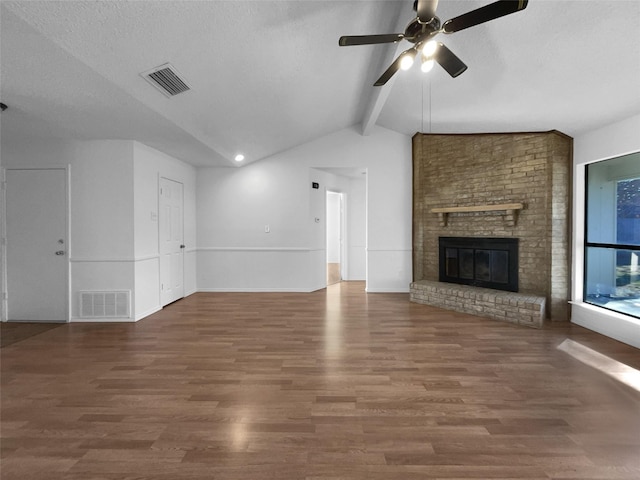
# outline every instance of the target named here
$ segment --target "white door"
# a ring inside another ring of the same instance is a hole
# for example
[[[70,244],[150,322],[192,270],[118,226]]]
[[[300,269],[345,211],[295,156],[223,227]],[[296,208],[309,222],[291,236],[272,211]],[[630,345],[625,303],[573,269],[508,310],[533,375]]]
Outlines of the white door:
[[[65,169],[7,169],[6,174],[7,293],[7,319],[18,321],[44,321],[59,322],[68,320],[68,271],[67,224],[67,173]]]
[[[184,290],[183,275],[184,269],[183,218],[183,184],[172,180],[161,177],[159,186],[160,190],[159,201],[159,238],[160,260],[161,300],[163,306],[184,297]]]

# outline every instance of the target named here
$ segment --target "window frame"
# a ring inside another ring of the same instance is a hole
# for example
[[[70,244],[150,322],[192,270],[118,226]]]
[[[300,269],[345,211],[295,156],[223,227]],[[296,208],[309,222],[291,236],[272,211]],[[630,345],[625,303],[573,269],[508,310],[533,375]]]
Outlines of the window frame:
[[[582,294],[584,303],[604,309],[609,311],[628,316],[633,318],[640,319],[640,315],[636,315],[607,307],[606,304],[599,304],[588,300],[589,296],[587,291],[588,283],[588,256],[587,252],[590,247],[595,248],[604,248],[611,249],[615,251],[626,250],[640,252],[640,245],[636,245],[616,242],[589,242],[589,171],[592,166],[609,160],[603,160],[599,162],[595,162],[585,165],[584,186],[584,244],[583,269]],[[617,225],[617,193],[616,197],[614,214],[616,219],[615,226],[616,230],[615,235],[616,240],[618,238]],[[624,180],[631,180],[639,178],[637,176],[615,179],[616,185],[615,191],[617,192],[617,182]]]

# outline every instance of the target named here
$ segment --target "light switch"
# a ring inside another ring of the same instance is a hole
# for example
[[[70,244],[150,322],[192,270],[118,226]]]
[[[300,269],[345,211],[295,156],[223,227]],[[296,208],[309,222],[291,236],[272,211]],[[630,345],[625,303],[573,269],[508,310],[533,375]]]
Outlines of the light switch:
[[[264,230],[265,233],[270,233],[270,227],[269,225],[265,225]]]

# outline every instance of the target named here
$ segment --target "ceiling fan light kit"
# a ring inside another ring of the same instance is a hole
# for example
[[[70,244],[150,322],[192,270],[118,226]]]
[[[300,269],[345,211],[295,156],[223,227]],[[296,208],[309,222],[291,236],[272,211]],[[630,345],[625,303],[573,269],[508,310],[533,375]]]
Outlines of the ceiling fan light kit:
[[[421,69],[422,72],[425,73],[429,72],[433,68],[435,61],[434,59],[429,59],[423,56],[422,58]]]
[[[401,55],[400,67],[402,70],[406,70],[410,69],[414,62],[415,57],[417,53],[418,52],[414,49],[410,49],[406,51]]]
[[[429,58],[433,56],[433,55],[436,51],[438,46],[438,43],[434,40],[430,40],[426,42],[423,42],[420,48],[421,48],[422,53],[425,58]]]
[[[370,45],[388,43],[396,43],[404,39],[415,45],[401,53],[375,83],[374,87],[384,85],[400,69],[407,70],[413,65],[416,54],[421,50],[423,57],[420,70],[426,72],[432,69],[433,62],[437,62],[451,77],[455,78],[467,69],[467,65],[442,43],[431,39],[439,33],[450,34],[523,10],[527,7],[528,0],[500,0],[448,20],[441,24],[440,20],[435,14],[439,0],[414,0],[414,7],[417,16],[407,26],[404,33],[351,36],[342,36],[339,40],[339,46]]]

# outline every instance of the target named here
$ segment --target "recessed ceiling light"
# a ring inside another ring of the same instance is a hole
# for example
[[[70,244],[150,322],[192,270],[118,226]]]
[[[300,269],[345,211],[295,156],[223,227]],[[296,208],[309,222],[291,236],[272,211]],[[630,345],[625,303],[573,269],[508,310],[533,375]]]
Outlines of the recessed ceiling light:
[[[235,156],[235,160],[236,162],[240,162],[244,160],[245,158],[243,154],[238,154]]]

